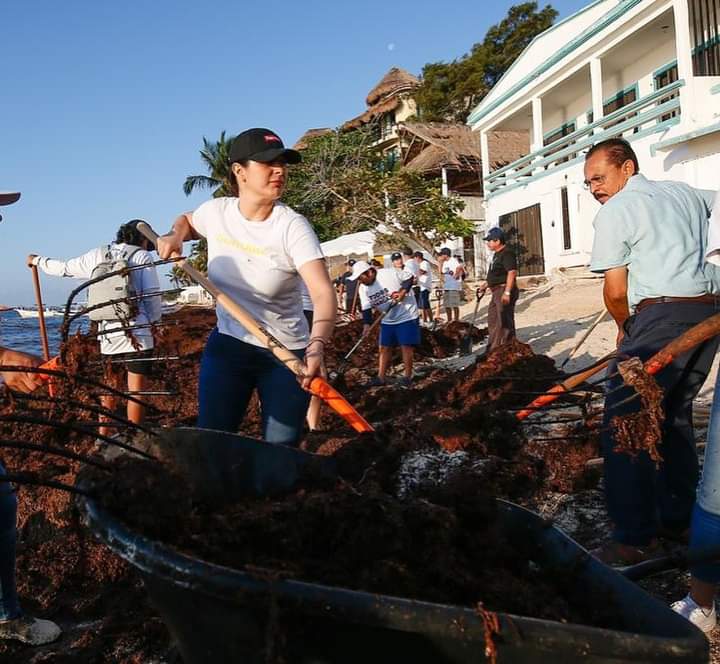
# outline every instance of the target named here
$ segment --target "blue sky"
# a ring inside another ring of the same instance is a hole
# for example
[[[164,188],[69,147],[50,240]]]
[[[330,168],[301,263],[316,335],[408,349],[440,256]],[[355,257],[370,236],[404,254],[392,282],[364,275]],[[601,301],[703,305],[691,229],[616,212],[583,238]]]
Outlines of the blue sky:
[[[24,263],[28,252],[67,258],[112,240],[119,224],[136,216],[149,220],[160,233],[168,228],[178,213],[195,207],[207,197],[200,193],[186,198],[181,189],[186,175],[204,173],[198,154],[203,135],[214,140],[224,128],[230,135],[252,126],[267,126],[278,132],[289,146],[308,128],[338,125],[365,110],[364,97],[392,65],[419,74],[425,63],[458,58],[483,38],[488,27],[502,19],[513,2],[370,0],[360,3],[284,1],[270,3],[253,0],[207,4],[186,1],[80,0],[22,2],[11,0],[3,6],[0,53],[0,191],[22,191],[20,203],[0,209],[4,219],[0,227],[0,303],[10,305],[34,302],[30,273]],[[76,282],[47,277],[41,279],[46,303],[60,304]],[[589,4],[589,0],[554,0],[561,19]]]

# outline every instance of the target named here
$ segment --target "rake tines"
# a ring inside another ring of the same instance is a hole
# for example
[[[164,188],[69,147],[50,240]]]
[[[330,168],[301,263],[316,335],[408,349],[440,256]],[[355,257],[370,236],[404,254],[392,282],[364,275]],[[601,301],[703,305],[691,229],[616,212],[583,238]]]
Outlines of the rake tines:
[[[51,455],[58,456],[72,460],[77,461],[108,471],[113,470],[111,466],[104,462],[90,456],[73,452],[68,450],[52,446],[15,440],[0,439],[0,448],[19,449],[46,453]]]
[[[44,486],[60,490],[90,498],[96,497],[92,492],[87,491],[76,486],[50,480],[27,473],[5,473],[0,475],[0,482],[10,482],[15,484],[26,485]]]

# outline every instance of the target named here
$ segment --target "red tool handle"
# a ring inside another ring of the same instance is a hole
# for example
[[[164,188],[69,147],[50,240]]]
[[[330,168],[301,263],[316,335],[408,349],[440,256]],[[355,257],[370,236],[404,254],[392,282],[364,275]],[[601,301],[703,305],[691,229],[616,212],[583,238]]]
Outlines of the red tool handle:
[[[720,313],[707,318],[691,328],[672,341],[644,363],[644,370],[650,375],[655,375],[679,356],[691,350],[700,344],[720,334]],[[572,376],[565,381],[553,387],[545,394],[536,399],[525,409],[516,414],[517,419],[523,420],[539,408],[550,403],[597,372],[606,367],[612,357],[607,355],[599,364],[582,373]]]
[[[692,327],[667,345],[644,363],[644,369],[648,374],[653,375],[669,364],[676,358],[700,344],[720,334],[720,314],[715,314]]]
[[[518,412],[515,417],[519,420],[523,420],[541,408],[553,402],[560,396],[568,392],[572,389],[578,386],[590,377],[606,368],[615,355],[613,352],[601,359],[599,363],[580,373],[572,375],[564,381],[552,387],[544,394],[538,397],[534,400],[523,410]]]

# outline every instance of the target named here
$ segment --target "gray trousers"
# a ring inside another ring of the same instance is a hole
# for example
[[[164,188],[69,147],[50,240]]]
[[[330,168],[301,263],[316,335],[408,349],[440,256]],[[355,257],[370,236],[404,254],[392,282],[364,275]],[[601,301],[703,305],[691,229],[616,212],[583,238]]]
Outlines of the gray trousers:
[[[516,287],[512,289],[510,297],[510,302],[507,306],[502,303],[502,299],[505,289],[504,285],[491,287],[491,300],[488,310],[488,342],[487,351],[490,351],[508,342],[516,336],[514,316],[515,308],[519,293]]]

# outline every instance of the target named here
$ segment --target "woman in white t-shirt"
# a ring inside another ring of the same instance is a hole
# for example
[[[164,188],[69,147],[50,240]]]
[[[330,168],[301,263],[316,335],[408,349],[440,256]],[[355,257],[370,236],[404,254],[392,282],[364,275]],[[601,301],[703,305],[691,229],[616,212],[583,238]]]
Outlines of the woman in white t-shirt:
[[[245,131],[236,137],[230,149],[231,189],[236,196],[211,199],[194,211],[179,216],[169,234],[158,239],[158,253],[164,258],[181,254],[183,241],[205,237],[208,245],[208,277],[222,290],[238,303],[274,337],[306,362],[303,388],[322,371],[324,348],[332,333],[336,312],[336,300],[317,237],[307,219],[279,201],[286,183],[288,163],[296,164],[302,159],[298,152],[285,148],[278,135],[267,129],[256,128]],[[261,404],[264,440],[297,446],[310,396],[300,385],[290,370],[282,364],[221,306],[217,305],[218,325],[207,340],[200,371],[198,427],[236,432],[242,422],[251,394],[257,389]],[[300,281],[305,281],[314,309],[314,318],[311,332],[303,312]]]

